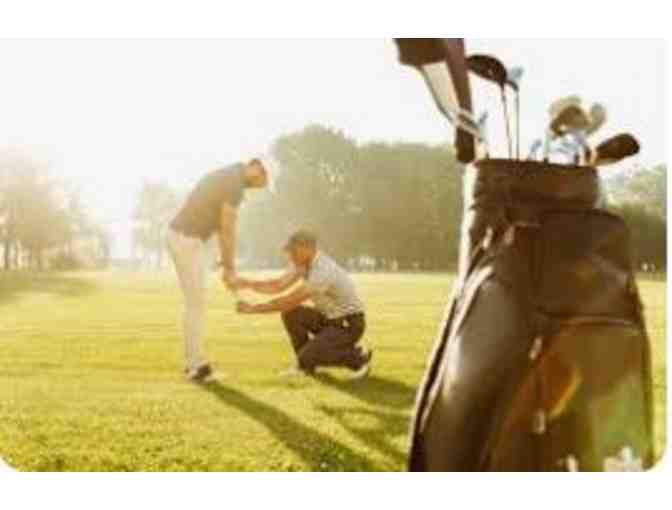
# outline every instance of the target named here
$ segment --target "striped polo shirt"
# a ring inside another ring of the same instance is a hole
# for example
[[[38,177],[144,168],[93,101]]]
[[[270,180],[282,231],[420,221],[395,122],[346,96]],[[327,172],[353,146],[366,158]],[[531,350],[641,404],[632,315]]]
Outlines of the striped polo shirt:
[[[312,292],[311,299],[316,309],[329,319],[337,319],[349,315],[364,312],[364,306],[356,291],[354,283],[350,275],[331,258],[322,252],[318,252],[312,262],[304,278],[306,288]]]

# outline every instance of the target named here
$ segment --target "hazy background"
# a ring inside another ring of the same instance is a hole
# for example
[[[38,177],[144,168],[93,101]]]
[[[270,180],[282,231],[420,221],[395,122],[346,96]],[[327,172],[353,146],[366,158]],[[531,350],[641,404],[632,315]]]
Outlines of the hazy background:
[[[398,65],[395,47],[391,40],[115,40],[1,41],[0,124],[0,149],[24,152],[48,165],[52,174],[70,179],[80,190],[88,212],[112,233],[114,257],[130,256],[131,214],[144,180],[162,180],[182,189],[211,167],[245,158],[265,150],[277,136],[317,123],[342,130],[361,143],[374,140],[440,143],[452,138],[452,132],[431,102],[424,84],[411,69]],[[652,166],[665,162],[664,93],[666,89],[663,40],[467,39],[467,52],[493,52],[509,66],[520,65],[526,69],[522,84],[522,146],[524,154],[530,142],[543,134],[548,103],[561,96],[579,93],[586,102],[599,101],[607,106],[610,118],[599,139],[620,131],[630,131],[642,141],[642,153],[626,165]],[[505,141],[499,96],[495,88],[472,78],[475,111],[490,110],[490,138],[496,154],[502,154]]]

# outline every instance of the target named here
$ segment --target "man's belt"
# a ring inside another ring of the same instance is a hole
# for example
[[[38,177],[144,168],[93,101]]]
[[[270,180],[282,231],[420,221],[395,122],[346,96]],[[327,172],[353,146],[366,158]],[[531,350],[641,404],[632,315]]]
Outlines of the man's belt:
[[[327,319],[326,323],[330,326],[335,326],[340,327],[346,329],[350,327],[353,322],[364,319],[364,312],[358,312],[356,313],[350,314],[334,319]]]

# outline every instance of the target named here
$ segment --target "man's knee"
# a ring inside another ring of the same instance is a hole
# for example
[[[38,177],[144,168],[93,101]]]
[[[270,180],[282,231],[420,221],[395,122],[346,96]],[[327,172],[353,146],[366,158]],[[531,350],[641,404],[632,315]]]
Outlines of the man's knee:
[[[281,313],[281,317],[283,322],[286,326],[295,325],[305,322],[305,315],[304,313],[305,309],[300,306],[289,310],[285,311]]]
[[[286,326],[290,324],[294,323],[297,315],[296,308],[293,309],[284,311],[281,314],[281,318],[283,322]]]
[[[314,371],[320,361],[319,357],[319,350],[315,348],[316,346],[315,341],[310,341],[297,355],[297,359],[299,367],[303,370],[310,372]]]
[[[204,313],[206,309],[207,305],[207,301],[205,291],[200,290],[195,292],[190,293],[186,298],[184,303],[186,308],[197,313]]]

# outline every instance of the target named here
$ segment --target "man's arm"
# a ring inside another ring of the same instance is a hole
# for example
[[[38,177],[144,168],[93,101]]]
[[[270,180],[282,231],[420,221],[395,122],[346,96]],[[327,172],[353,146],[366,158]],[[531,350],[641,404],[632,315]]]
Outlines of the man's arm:
[[[228,283],[234,279],[236,274],[235,262],[236,250],[236,231],[238,214],[236,208],[227,203],[223,203],[220,212],[220,229],[218,235],[219,239],[221,263],[223,271],[223,280]]]
[[[239,278],[237,281],[237,287],[242,289],[247,288],[262,294],[278,294],[283,292],[295,284],[302,276],[300,272],[296,270],[286,273],[278,278],[266,280],[255,280],[243,278]]]
[[[252,305],[242,301],[237,304],[237,312],[245,314],[257,314],[280,313],[292,310],[310,298],[312,293],[305,285],[301,285],[292,292],[286,295],[265,303]]]

